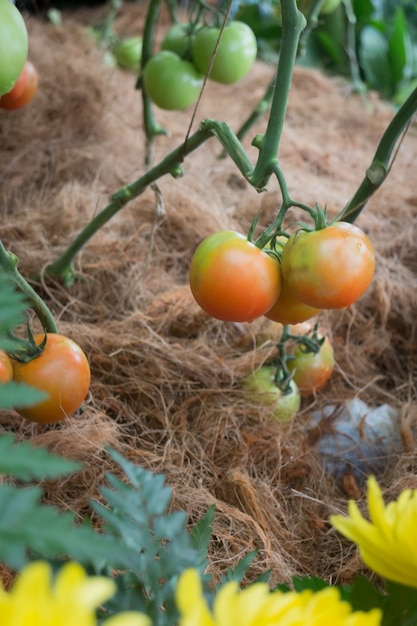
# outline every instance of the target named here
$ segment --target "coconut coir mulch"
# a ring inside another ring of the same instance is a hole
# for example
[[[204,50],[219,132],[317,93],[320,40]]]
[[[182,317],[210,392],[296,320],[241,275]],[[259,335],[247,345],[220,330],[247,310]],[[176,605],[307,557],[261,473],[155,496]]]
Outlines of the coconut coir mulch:
[[[333,582],[347,582],[362,567],[354,549],[328,525],[329,514],[344,510],[349,496],[357,497],[362,507],[364,494],[353,484],[337,485],[324,469],[307,432],[310,411],[329,403],[357,396],[374,407],[387,402],[400,411],[406,452],[390,460],[380,480],[387,498],[395,498],[404,487],[417,487],[413,433],[416,423],[416,237],[417,189],[415,179],[417,139],[413,125],[403,142],[387,181],[371,200],[357,223],[369,233],[377,251],[377,274],[367,294],[351,309],[323,314],[319,321],[334,343],[337,366],[330,382],[318,396],[304,399],[301,412],[291,424],[275,424],[265,409],[243,397],[239,380],[270,357],[281,328],[265,319],[249,324],[227,324],[209,318],[195,305],[186,280],[192,253],[201,239],[217,229],[232,228],[246,232],[255,213],[261,212],[260,225],[269,224],[280,199],[275,182],[261,195],[247,185],[230,159],[218,161],[220,147],[213,138],[186,159],[182,180],[165,177],[158,182],[164,205],[160,207],[151,189],[128,205],[90,241],[74,262],[79,278],[69,290],[50,280],[37,285],[57,318],[59,329],[82,345],[92,365],[92,386],[84,411],[55,426],[39,428],[10,411],[1,413],[1,429],[85,464],[83,472],[46,486],[46,500],[81,517],[89,513],[88,501],[97,496],[107,470],[116,471],[104,449],[110,445],[135,463],[165,475],[174,492],[173,507],[186,510],[192,526],[213,503],[216,508],[209,567],[217,577],[255,547],[260,551],[246,577],[248,581],[270,567],[272,583],[290,580],[292,575],[317,575]],[[38,16],[26,16],[30,37],[30,57],[40,72],[40,91],[27,109],[0,115],[1,239],[20,259],[20,271],[28,277],[53,262],[86,223],[106,205],[109,195],[144,172],[145,143],[140,95],[134,88],[135,76],[103,65],[103,54],[84,30],[104,15],[104,8],[64,13],[62,25],[57,28]],[[293,197],[308,204],[327,203],[331,215],[340,210],[362,180],[379,140],[394,111],[372,94],[365,100],[351,93],[349,85],[310,70],[296,69],[279,157]],[[193,129],[206,117],[226,120],[235,131],[263,94],[274,70],[259,61],[246,79],[232,88],[208,83]],[[157,138],[153,157],[154,163],[183,141],[192,111],[172,113],[156,110],[157,120],[168,128],[171,135]],[[144,7],[128,3],[121,11],[115,26],[122,35],[141,34]],[[250,139],[266,127],[262,119],[244,143],[253,161],[257,158]]]

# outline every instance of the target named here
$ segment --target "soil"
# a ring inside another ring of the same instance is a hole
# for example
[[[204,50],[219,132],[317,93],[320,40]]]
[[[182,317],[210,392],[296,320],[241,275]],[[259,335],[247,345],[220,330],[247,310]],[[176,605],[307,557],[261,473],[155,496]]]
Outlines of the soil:
[[[59,257],[82,228],[108,204],[110,195],[145,172],[146,139],[143,126],[141,94],[135,89],[135,75],[104,65],[102,52],[85,29],[104,17],[104,7],[62,13],[62,24],[56,27],[38,15],[25,15],[30,36],[30,58],[40,73],[40,88],[32,104],[23,110],[0,114],[0,240],[20,258],[19,268],[24,277],[41,276],[32,283],[54,312],[60,331],[81,344],[93,368],[91,389],[82,412],[56,425],[40,428],[8,410],[0,414],[1,429],[66,457],[84,462],[84,471],[46,486],[46,500],[83,518],[109,470],[117,472],[106,450],[109,445],[137,464],[165,475],[173,490],[172,508],[185,510],[192,527],[212,504],[216,509],[210,553],[210,570],[217,578],[252,549],[259,552],[247,574],[248,581],[270,568],[272,583],[291,581],[292,575],[315,575],[336,583],[348,582],[362,567],[354,548],[329,525],[329,514],[344,511],[351,496],[364,508],[364,487],[349,474],[340,483],[327,472],[309,431],[311,411],[348,399],[359,398],[374,408],[388,402],[401,415],[402,454],[388,453],[378,478],[388,500],[407,487],[417,488],[417,459],[413,442],[416,420],[416,371],[417,260],[415,251],[417,204],[415,173],[417,142],[415,125],[410,127],[397,152],[388,177],[356,222],[370,235],[377,255],[376,277],[366,294],[351,308],[320,314],[320,328],[333,340],[337,367],[328,385],[315,397],[303,398],[301,411],[291,423],[275,423],[265,407],[245,397],[240,380],[272,356],[282,327],[263,318],[249,324],[230,324],[211,319],[195,304],[188,286],[188,269],[194,249],[205,236],[226,227],[246,232],[257,213],[260,227],[268,225],[279,207],[280,195],[275,180],[260,194],[248,185],[230,158],[219,160],[220,144],[213,138],[186,158],[183,178],[164,177],[138,197],[133,199],[92,237],[75,259],[76,280],[70,288],[44,275],[44,268]],[[313,207],[317,201],[333,216],[347,203],[364,177],[382,135],[395,111],[372,93],[365,98],[353,93],[348,83],[299,66],[295,72],[279,157],[292,197]],[[193,132],[204,118],[222,119],[236,131],[259,101],[273,75],[273,67],[258,61],[249,75],[236,86],[208,83],[191,128]],[[152,157],[154,164],[184,141],[193,111],[171,113],[157,109],[156,118],[170,133],[155,140]],[[114,27],[121,36],[142,33],[144,5],[124,3]],[[243,143],[252,161],[257,158],[251,139],[265,130],[266,118],[260,118]],[[158,38],[168,24],[162,15]]]

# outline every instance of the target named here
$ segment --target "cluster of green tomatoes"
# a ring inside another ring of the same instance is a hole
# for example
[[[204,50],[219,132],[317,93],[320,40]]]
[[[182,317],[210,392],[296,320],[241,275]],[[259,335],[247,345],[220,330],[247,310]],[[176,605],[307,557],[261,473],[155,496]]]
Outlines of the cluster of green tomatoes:
[[[19,10],[8,0],[0,0],[0,109],[9,110],[19,109],[25,106],[33,99],[38,87],[38,73],[33,64],[27,59],[28,53],[28,35],[25,23]]]
[[[143,71],[142,81],[145,92],[158,107],[169,110],[182,110],[195,103],[201,90],[204,78],[207,74],[212,81],[224,84],[232,84],[241,80],[251,70],[257,54],[257,40],[252,30],[245,22],[231,21],[224,28],[213,61],[213,55],[219,39],[220,28],[203,25],[194,26],[184,23],[175,24],[166,33],[161,44],[161,48],[146,64]]]

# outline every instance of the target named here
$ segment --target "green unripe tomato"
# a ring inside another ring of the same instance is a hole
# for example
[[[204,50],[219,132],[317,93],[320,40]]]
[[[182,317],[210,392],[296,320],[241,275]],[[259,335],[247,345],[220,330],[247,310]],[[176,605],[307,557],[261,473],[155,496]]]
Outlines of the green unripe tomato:
[[[140,64],[142,49],[142,39],[137,36],[132,37],[128,37],[115,45],[112,51],[118,66],[124,69],[138,72]]]
[[[329,14],[335,11],[341,3],[341,0],[324,0],[324,2],[321,7],[320,10],[320,14],[325,15]]]
[[[238,82],[250,71],[256,58],[257,52],[257,40],[251,28],[243,22],[233,21],[225,27],[209,77],[213,80],[225,84],[232,84]],[[204,27],[195,34],[192,47],[195,66],[206,75],[220,33],[220,29]]]
[[[166,33],[161,44],[161,50],[166,50],[176,53],[179,57],[183,57],[191,48],[191,39],[189,35],[189,25],[185,23],[179,23],[172,26]]]
[[[193,64],[187,61],[183,60],[177,55],[170,51],[166,50],[158,53],[149,60],[145,67],[143,75],[143,85],[146,93],[153,102],[162,109],[171,110],[181,110],[186,108],[196,101],[200,92],[203,82],[203,78]]]
[[[271,417],[275,420],[281,422],[286,422],[291,420],[296,414],[300,408],[301,400],[299,389],[293,380],[290,381],[289,391],[284,394],[282,390],[276,385],[274,379],[276,368],[272,366],[263,366],[248,376],[243,382],[243,387],[246,392],[248,398],[269,407],[271,412]]]
[[[19,10],[8,0],[0,0],[0,96],[10,92],[14,86],[18,79],[24,66],[28,53],[28,35],[25,23]]]

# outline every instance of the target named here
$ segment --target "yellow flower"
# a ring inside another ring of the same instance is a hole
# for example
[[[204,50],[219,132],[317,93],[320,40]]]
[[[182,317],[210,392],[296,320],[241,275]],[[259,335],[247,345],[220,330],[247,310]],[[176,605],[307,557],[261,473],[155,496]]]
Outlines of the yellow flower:
[[[417,490],[406,490],[402,492],[397,500],[385,506],[380,488],[375,478],[371,476],[368,480],[367,489],[367,498],[370,521],[365,520],[354,501],[349,502],[349,516],[334,515],[330,517],[330,521],[339,532],[358,545],[361,558],[368,567],[381,576],[389,580],[412,587],[417,588],[417,542],[416,538],[417,520]]]
[[[113,581],[105,577],[88,577],[82,566],[77,563],[66,563],[52,581],[52,567],[46,562],[40,561],[30,564],[20,572],[11,591],[7,592],[0,586],[0,625],[5,626],[96,626],[97,622],[95,612],[100,605],[114,595],[117,587]],[[150,626],[149,618],[138,613],[122,613],[105,621],[106,626]]]
[[[182,574],[178,582],[176,598],[180,614],[179,626],[306,626],[322,626],[327,623],[336,626],[380,626],[382,616],[378,608],[368,612],[353,612],[350,605],[340,599],[339,591],[335,588],[329,587],[316,593],[308,589],[300,593],[292,592],[270,591],[265,583],[256,583],[241,591],[236,582],[229,582],[222,586],[215,597],[211,612],[204,597],[201,583],[196,570],[189,569]]]

